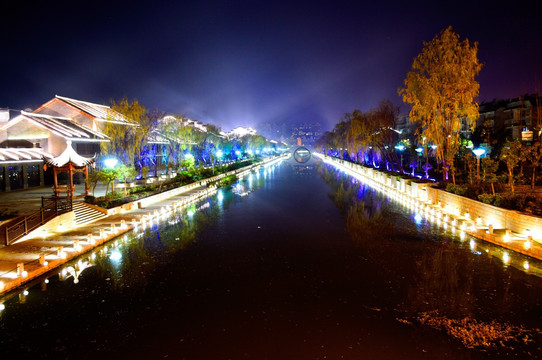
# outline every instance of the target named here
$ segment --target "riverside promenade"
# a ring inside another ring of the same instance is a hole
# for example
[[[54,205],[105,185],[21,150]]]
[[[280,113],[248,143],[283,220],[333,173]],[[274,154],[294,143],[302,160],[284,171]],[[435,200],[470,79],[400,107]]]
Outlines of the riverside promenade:
[[[212,178],[149,197],[133,206],[125,206],[109,210],[107,215],[88,224],[72,227],[69,219],[65,221],[65,226],[61,220],[53,229],[45,224],[20,240],[11,245],[0,248],[0,295],[5,294],[26,284],[89,251],[116,238],[129,231],[142,229],[158,219],[176,211],[182,211],[197,202],[212,195],[217,191],[216,187],[206,185]],[[240,178],[254,169],[282,160],[283,155],[218,176],[223,177],[234,174]],[[9,201],[3,200],[1,206],[9,206]],[[50,191],[50,189],[39,189],[35,192]],[[33,201],[39,204],[42,198],[37,198]],[[11,201],[17,201],[18,196],[14,196]],[[30,211],[35,210],[27,204]]]

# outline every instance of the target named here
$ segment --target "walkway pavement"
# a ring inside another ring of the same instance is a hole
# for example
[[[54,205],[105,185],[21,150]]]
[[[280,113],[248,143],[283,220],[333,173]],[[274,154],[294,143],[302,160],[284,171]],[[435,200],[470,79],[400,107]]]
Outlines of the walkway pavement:
[[[41,197],[50,197],[54,195],[52,188],[48,186],[20,190],[17,190],[9,192],[0,192],[0,212],[18,213],[19,215],[23,215],[31,213],[40,209],[41,205]],[[105,195],[106,185],[98,184],[95,190],[95,195],[96,197]],[[75,196],[84,195],[84,185],[81,184],[76,186]]]

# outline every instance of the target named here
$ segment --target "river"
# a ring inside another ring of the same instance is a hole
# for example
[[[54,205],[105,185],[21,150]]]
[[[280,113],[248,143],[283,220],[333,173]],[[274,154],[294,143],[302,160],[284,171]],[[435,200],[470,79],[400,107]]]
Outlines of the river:
[[[21,358],[85,359],[89,358],[180,359],[514,359],[541,358],[542,278],[536,275],[541,263],[467,238],[419,216],[400,204],[315,159],[301,165],[292,159],[247,176],[231,188],[225,189],[192,207],[141,231],[123,237],[83,257],[21,292],[0,300],[0,355]]]

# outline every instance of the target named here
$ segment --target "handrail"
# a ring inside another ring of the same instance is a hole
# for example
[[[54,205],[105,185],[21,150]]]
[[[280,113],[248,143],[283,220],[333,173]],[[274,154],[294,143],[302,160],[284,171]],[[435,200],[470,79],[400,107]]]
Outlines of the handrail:
[[[3,241],[6,246],[11,244],[47,222],[53,218],[64,213],[72,211],[73,207],[73,202],[71,197],[63,198],[54,197],[48,198],[42,197],[42,207],[37,211],[25,216],[20,220],[13,224],[7,224],[2,227],[0,236],[4,238]]]

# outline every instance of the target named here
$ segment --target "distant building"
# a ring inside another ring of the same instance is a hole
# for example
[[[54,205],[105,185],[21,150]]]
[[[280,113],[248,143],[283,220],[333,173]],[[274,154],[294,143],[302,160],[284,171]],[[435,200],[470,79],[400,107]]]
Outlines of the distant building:
[[[296,125],[292,128],[292,132],[291,137],[294,140],[293,143],[296,143],[297,139],[301,139],[303,144],[312,145],[316,142],[321,135],[321,127],[319,123],[301,123]]]
[[[503,100],[496,100],[481,103],[479,110],[480,115],[475,127],[480,127],[484,126],[490,129],[495,134],[502,134],[503,137],[508,137],[525,141],[530,141],[534,139],[533,129],[542,127],[541,119],[540,98],[536,95],[525,95],[520,97]]]
[[[225,136],[228,138],[240,138],[244,136],[251,135],[257,135],[257,131],[249,127],[237,127],[235,128],[229,132],[222,132],[221,135]]]
[[[201,122],[196,120],[193,120],[189,118],[185,117],[181,117],[182,123],[183,121],[182,125],[185,126],[194,128],[203,132],[207,132],[207,126]],[[167,115],[158,121],[165,123],[167,123],[173,121],[177,121],[178,117],[171,115]]]

